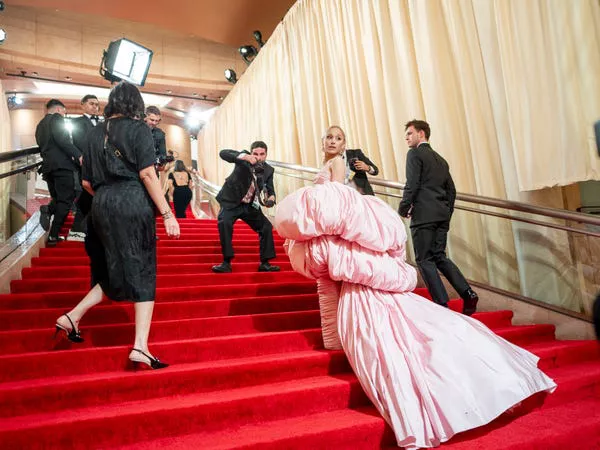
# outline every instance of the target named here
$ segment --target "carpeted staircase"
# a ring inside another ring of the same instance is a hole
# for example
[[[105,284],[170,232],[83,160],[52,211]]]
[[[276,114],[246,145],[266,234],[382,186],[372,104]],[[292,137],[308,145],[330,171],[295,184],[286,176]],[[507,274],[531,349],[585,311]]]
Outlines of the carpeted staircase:
[[[182,234],[179,240],[167,240],[160,220],[158,227],[158,289],[150,345],[151,351],[172,366],[163,370],[134,372],[127,360],[133,338],[133,305],[108,302],[91,311],[81,324],[85,344],[72,344],[61,335],[53,341],[55,319],[78,302],[89,287],[88,261],[81,243],[64,242],[51,249],[44,248],[19,280],[11,282],[11,293],[0,298],[0,449],[81,449],[104,448],[161,449],[370,449],[394,447],[393,434],[367,399],[341,351],[322,351],[316,284],[293,272],[284,254],[280,237],[275,239],[281,273],[258,273],[258,237],[242,222],[235,225],[234,245],[237,253],[232,274],[213,274],[209,268],[221,259],[216,221],[180,220]],[[552,325],[512,326],[510,310],[475,314],[498,334],[542,357],[540,364],[560,387],[541,407],[505,415],[486,426],[457,436],[441,448],[510,450],[533,449],[600,449],[600,355],[596,341],[556,341]],[[453,309],[461,309],[460,300],[454,300]]]

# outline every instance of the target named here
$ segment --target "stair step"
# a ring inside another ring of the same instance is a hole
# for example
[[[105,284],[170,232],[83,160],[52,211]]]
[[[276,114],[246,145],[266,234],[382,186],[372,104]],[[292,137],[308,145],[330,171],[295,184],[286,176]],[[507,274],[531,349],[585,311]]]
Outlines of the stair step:
[[[157,262],[159,267],[164,264],[187,264],[194,263],[209,264],[213,265],[221,262],[223,258],[221,252],[208,252],[200,254],[176,255],[159,255]],[[55,266],[68,264],[70,266],[82,266],[89,267],[89,259],[87,255],[75,256],[70,256],[52,255],[54,256],[36,257],[32,258],[32,268],[47,266]],[[260,256],[257,248],[255,253],[249,253],[237,254],[232,264],[233,269],[237,269],[240,263],[245,262],[256,264],[260,261]],[[280,254],[271,263],[278,264],[289,261],[284,255]]]
[[[64,401],[65,397],[77,399],[77,408],[87,407],[176,395],[182,395],[279,382],[289,380],[331,375],[341,373],[352,373],[343,351],[311,350],[278,354],[234,359],[223,361],[213,361],[175,365],[161,371],[144,371],[144,373],[126,373],[122,371],[46,378],[37,380],[27,380],[0,385],[0,417],[6,417],[70,409],[74,406]]]
[[[318,328],[320,324],[319,310],[275,313],[208,318],[183,319],[163,321],[153,321],[150,338],[151,342],[161,342],[171,340],[181,340],[203,339],[212,337],[251,334],[262,332],[275,332]],[[60,332],[57,339],[52,339],[50,329],[5,331],[0,333],[0,355],[18,354],[34,352],[45,352],[73,348],[73,343],[64,338],[64,332]],[[82,335],[85,341],[76,345],[77,349],[107,347],[125,345],[133,342],[135,328],[133,323],[118,323],[88,326],[82,329]]]
[[[229,316],[312,310],[318,309],[318,295],[314,294],[280,295],[244,298],[236,299],[194,300],[179,302],[159,302],[155,304],[153,315],[153,321]],[[3,311],[0,323],[0,331],[35,329],[49,329],[57,318],[65,312],[64,308],[48,308],[46,309],[36,309],[9,311]],[[123,323],[134,323],[134,306],[130,303],[105,302],[92,309],[86,314],[83,326]],[[506,318],[500,316],[497,321],[502,321]]]
[[[292,270],[280,272],[259,272],[255,271],[249,272],[215,273],[208,271],[206,273],[157,275],[156,280],[157,288],[212,285],[221,284],[227,284],[232,285],[238,283],[242,284],[261,283],[277,283],[283,290],[286,282],[306,280],[306,278]],[[10,286],[13,293],[34,293],[55,292],[58,287],[67,291],[80,290],[90,290],[90,277],[81,278],[28,279],[22,280],[12,280]]]
[[[0,439],[6,443],[18,443],[19,433],[29,431],[43,437],[43,442],[51,447],[54,441],[83,448],[86,438],[81,439],[81,434],[90,434],[97,438],[93,445],[112,445],[110,433],[97,432],[102,425],[122,434],[122,423],[127,423],[135,430],[123,435],[131,442],[136,442],[140,439],[159,438],[167,435],[217,431],[253,423],[302,416],[360,406],[365,406],[369,404],[356,378],[351,374],[340,373],[333,376],[317,376],[228,389],[203,391],[202,386],[194,393],[189,393],[185,397],[165,395],[150,399],[111,403],[107,405],[78,407],[47,413],[38,413],[5,419],[4,423],[0,425]],[[571,408],[590,398],[598,405],[594,392],[600,385],[600,367],[587,365],[557,369],[548,372],[562,387],[562,393],[558,392],[552,396],[570,396],[581,387],[587,392]],[[163,377],[169,391],[168,368],[160,372],[149,372],[152,377]],[[507,420],[503,417],[485,427],[491,429]],[[177,375],[172,375],[172,380],[186,379],[179,368]],[[542,411],[552,410],[553,404],[544,404]],[[239,416],[231,415],[228,410],[237,411]],[[188,386],[195,381],[187,377]],[[219,374],[211,374],[217,380]]]
[[[289,282],[282,285],[278,283],[238,283],[227,285],[223,283],[211,285],[201,285],[186,287],[173,287],[157,288],[156,302],[214,299],[229,297],[230,298],[246,298],[264,295],[282,295],[288,293],[304,294],[311,293],[316,293],[316,284],[313,280],[303,279],[299,281]],[[13,309],[23,309],[24,305],[29,309],[55,307],[71,308],[81,300],[89,290],[89,285],[87,287],[74,290],[63,290],[51,292],[4,294],[0,294],[0,310]],[[230,274],[217,274],[221,276]]]
[[[320,329],[310,329],[279,332],[268,332],[187,340],[175,340],[151,343],[151,351],[162,359],[174,365],[192,363],[200,361],[217,361],[238,358],[319,349],[323,347]],[[54,351],[0,356],[0,382],[10,382],[22,380],[44,378],[50,373],[58,377],[62,376],[131,370],[127,358],[131,349],[130,345],[122,346],[86,348],[71,347],[68,351]],[[65,345],[70,345],[68,341],[64,340]]]
[[[215,243],[211,245],[203,245],[179,247],[163,247],[157,246],[157,255],[159,258],[166,255],[193,255],[199,253],[220,253],[221,247],[219,243]],[[49,248],[45,247],[40,249],[40,256],[44,257],[47,256],[53,257],[58,256],[72,256],[77,257],[86,256],[84,246],[80,245],[71,247],[59,245]],[[248,253],[257,254],[259,249],[258,243],[234,246],[234,250],[237,255]],[[284,254],[284,250],[282,245],[276,245],[275,247],[277,254]]]
[[[171,239],[165,234],[156,233],[159,238],[157,242],[157,248],[166,247],[208,247],[212,248],[216,245],[220,245],[218,236],[212,237],[206,237],[199,235],[195,239],[188,235],[182,234],[179,239]],[[234,250],[240,247],[247,247],[258,248],[259,242],[258,235],[254,234],[253,236],[242,237],[238,236],[233,239]],[[84,249],[84,243],[80,241],[76,241],[68,240],[59,243],[56,248],[71,248]],[[282,247],[285,240],[281,238],[274,239],[276,247]]]
[[[6,448],[22,448],[24,442],[29,442],[31,433],[35,434],[37,440],[44,443],[45,448],[62,447],[74,448],[109,447],[118,444],[137,442],[141,440],[185,433],[194,430],[217,430],[245,425],[256,420],[273,420],[366,405],[369,401],[354,376],[341,374],[334,377],[319,377],[227,390],[153,399],[140,402],[136,401],[107,406],[82,408],[2,419],[0,423],[0,440]]]
[[[374,407],[358,408],[330,411],[286,419],[259,423],[213,432],[200,432],[148,440],[129,445],[119,446],[114,450],[160,450],[166,448],[173,450],[183,450],[199,448],[206,450],[306,450],[370,450],[382,448],[397,449],[393,432],[385,423]],[[563,450],[576,448],[580,450],[596,449],[600,444],[600,400],[591,399],[581,403],[575,408],[571,405],[539,410],[512,420],[502,417],[482,428],[457,435],[441,446],[445,449],[458,450]],[[587,415],[586,410],[594,411]],[[582,414],[580,419],[576,413]]]

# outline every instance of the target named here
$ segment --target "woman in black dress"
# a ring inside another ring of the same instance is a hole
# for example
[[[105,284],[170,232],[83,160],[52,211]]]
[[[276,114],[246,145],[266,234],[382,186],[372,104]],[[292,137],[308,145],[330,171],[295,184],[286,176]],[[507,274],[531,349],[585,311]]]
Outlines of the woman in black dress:
[[[154,207],[158,208],[163,219],[168,236],[178,238],[180,233],[179,227],[164,196],[154,168],[155,153],[152,135],[147,125],[139,119],[144,111],[144,103],[139,91],[134,85],[122,81],[111,91],[104,114],[107,119],[103,126],[95,127],[87,136],[87,144],[84,150],[82,175],[84,188],[94,196],[89,222],[91,226],[86,239],[86,249],[90,258],[93,287],[83,300],[72,310],[57,319],[56,326],[57,332],[63,330],[72,342],[83,342],[77,325],[88,310],[102,301],[103,294],[113,300],[120,301],[127,300],[135,302],[135,340],[129,359],[135,363],[144,363],[156,370],[168,366],[152,355],[148,348],[148,340],[154,304],[156,285],[156,224]]]
[[[174,173],[169,174],[169,191],[172,197],[174,205],[176,218],[186,218],[186,210],[192,198],[192,191],[189,185],[192,183],[190,175],[182,160],[177,160],[175,163]]]

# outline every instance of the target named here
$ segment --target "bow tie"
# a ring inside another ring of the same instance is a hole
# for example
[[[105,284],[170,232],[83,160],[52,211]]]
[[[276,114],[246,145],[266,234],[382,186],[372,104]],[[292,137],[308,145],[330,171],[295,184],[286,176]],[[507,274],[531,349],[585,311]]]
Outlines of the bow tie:
[[[90,116],[90,118],[92,121],[99,122],[99,116],[95,115],[91,115],[93,116]]]

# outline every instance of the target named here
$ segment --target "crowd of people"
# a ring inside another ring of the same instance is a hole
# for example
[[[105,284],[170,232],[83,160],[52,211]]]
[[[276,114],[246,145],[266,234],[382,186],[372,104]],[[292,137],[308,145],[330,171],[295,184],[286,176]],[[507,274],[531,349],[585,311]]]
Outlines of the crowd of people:
[[[460,432],[481,426],[535,394],[553,392],[557,385],[537,367],[538,357],[499,337],[471,316],[477,309],[478,297],[455,264],[446,255],[446,242],[457,194],[447,161],[428,144],[432,129],[426,121],[414,120],[405,123],[405,139],[409,149],[406,162],[406,187],[397,212],[376,196],[366,175],[377,175],[378,167],[359,149],[346,149],[346,133],[338,126],[329,127],[322,139],[323,164],[312,186],[301,188],[278,203],[274,224],[279,235],[286,238],[285,249],[295,271],[317,280],[324,348],[343,349],[365,392],[395,432],[398,445],[409,449],[436,446]],[[85,247],[90,259],[92,288],[79,304],[56,320],[56,330],[75,343],[84,341],[78,326],[85,313],[105,297],[117,301],[131,300],[135,305],[135,339],[128,359],[156,370],[169,366],[149,351],[148,340],[156,290],[156,253],[155,210],[162,217],[168,237],[179,238],[178,218],[183,216],[191,198],[192,179],[184,164],[177,160],[168,176],[166,196],[159,182],[156,168],[165,154],[163,133],[156,132],[161,112],[145,107],[138,88],[123,81],[112,89],[101,121],[97,118],[98,100],[88,95],[82,101],[81,126],[71,139],[63,130],[64,105],[56,99],[48,102],[48,114],[41,122],[36,133],[43,157],[42,171],[53,200],[41,213],[41,224],[49,230],[48,245],[56,245],[64,221],[77,196],[75,215],[84,217],[85,227],[70,231],[85,234]],[[277,203],[273,180],[275,169],[267,163],[268,145],[255,140],[248,151],[222,150],[219,157],[234,166],[216,198],[221,206],[217,221],[223,260],[212,268],[213,273],[232,273],[234,254],[232,242],[235,221],[242,220],[258,234],[260,250],[259,272],[275,272],[281,269],[270,262],[276,257],[272,222],[263,214],[262,207],[271,208]],[[418,272],[406,262],[406,232],[401,217],[409,218],[417,266],[434,302],[414,294]],[[448,294],[438,273],[443,274],[463,300],[462,314],[448,309]],[[175,201],[175,215],[171,210],[168,199]]]

